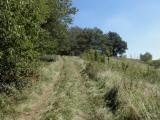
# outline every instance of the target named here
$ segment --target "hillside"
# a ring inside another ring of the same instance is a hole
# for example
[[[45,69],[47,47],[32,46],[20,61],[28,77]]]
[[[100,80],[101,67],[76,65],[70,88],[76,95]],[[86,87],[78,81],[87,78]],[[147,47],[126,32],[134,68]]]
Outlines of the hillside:
[[[45,64],[40,70],[40,74],[38,82],[31,87],[29,91],[24,92],[23,99],[21,94],[21,97],[17,97],[16,104],[12,99],[6,101],[4,95],[2,100],[4,100],[1,105],[3,107],[1,110],[1,119],[4,120],[57,120],[160,120],[160,106],[159,102],[160,94],[160,88],[158,83],[156,82],[145,80],[137,76],[137,73],[135,73],[135,78],[132,79],[131,73],[125,72],[120,69],[115,69],[112,62],[110,65],[99,62],[86,61],[78,57],[59,57],[57,61]],[[145,69],[145,65],[131,61],[130,60],[129,66],[132,62],[132,69],[135,69],[136,63],[144,69]],[[111,60],[115,64],[119,64],[123,61]]]
[[[126,0],[120,2],[111,0],[92,1],[74,0],[1,0],[0,5],[0,120],[160,120],[160,73],[159,46],[159,20],[158,14],[159,2],[155,1],[149,2],[136,0],[131,3]]]

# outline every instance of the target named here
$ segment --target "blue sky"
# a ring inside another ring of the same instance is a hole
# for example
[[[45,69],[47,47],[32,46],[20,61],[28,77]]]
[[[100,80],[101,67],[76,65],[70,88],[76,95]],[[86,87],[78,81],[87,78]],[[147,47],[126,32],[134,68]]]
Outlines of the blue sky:
[[[160,0],[73,0],[73,5],[79,9],[79,12],[75,15],[73,25],[79,26],[84,28],[85,27],[92,27],[90,28],[96,27],[100,28],[106,33],[109,31],[117,32],[123,39],[123,40],[127,41],[128,45],[127,55],[128,57],[133,56],[131,57],[137,58],[138,57],[140,53],[150,52],[153,56],[155,60],[160,58]]]

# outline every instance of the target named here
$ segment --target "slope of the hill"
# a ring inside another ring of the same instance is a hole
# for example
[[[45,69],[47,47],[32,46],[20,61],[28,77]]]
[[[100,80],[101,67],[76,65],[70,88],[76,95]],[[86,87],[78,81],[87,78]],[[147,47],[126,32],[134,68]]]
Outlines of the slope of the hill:
[[[137,72],[132,73],[133,69],[135,69],[135,64],[139,64],[136,66],[141,66],[142,71],[149,68],[147,68],[140,63],[131,62],[131,68],[125,68],[126,64],[115,60],[110,65],[103,63],[83,60],[78,57],[60,57],[57,62],[53,62],[41,69],[41,75],[40,79],[33,87],[31,91],[27,93],[28,99],[12,107],[14,109],[14,113],[6,115],[3,110],[3,118],[1,117],[2,120],[67,120],[160,120],[160,87],[158,82],[153,82],[147,79],[151,79],[151,75],[142,79],[141,76],[138,76]],[[118,66],[116,65],[121,64]]]

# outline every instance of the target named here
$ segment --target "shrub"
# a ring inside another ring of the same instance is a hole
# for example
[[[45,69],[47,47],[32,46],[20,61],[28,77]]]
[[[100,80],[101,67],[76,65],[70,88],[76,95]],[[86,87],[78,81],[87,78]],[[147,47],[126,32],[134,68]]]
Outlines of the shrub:
[[[85,74],[86,72],[90,79],[91,77],[91,79],[95,78],[97,71],[94,66],[94,69],[93,66],[91,63],[89,63],[86,65]]]
[[[104,68],[104,64],[99,63],[95,62],[90,62],[86,64],[86,67],[84,71],[82,72],[87,73],[88,77],[91,79],[96,80],[97,78],[97,73],[104,70],[105,66]]]
[[[38,54],[36,50],[35,51],[36,42],[38,41],[39,33],[41,30],[41,25],[44,21],[45,17],[41,12],[42,8],[44,8],[44,4],[40,4],[44,2],[45,1],[37,0],[2,0],[0,4],[0,12],[1,10],[0,19],[0,29],[0,41],[0,49],[1,53],[0,58],[0,84],[6,84],[10,85],[15,83],[18,89],[21,81],[22,84],[29,77],[33,75],[34,69],[36,65],[36,59]]]
[[[87,51],[82,54],[81,53],[81,58],[82,58],[89,61],[94,61],[102,63],[105,63],[105,56],[101,54],[101,53],[96,50],[91,49]]]

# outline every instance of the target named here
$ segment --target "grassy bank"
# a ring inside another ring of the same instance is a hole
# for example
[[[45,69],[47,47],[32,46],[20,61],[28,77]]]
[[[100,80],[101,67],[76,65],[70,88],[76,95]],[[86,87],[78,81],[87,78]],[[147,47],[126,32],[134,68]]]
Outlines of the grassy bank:
[[[1,105],[3,105],[1,112],[1,119],[4,120],[45,120],[160,120],[160,105],[159,101],[160,99],[160,95],[159,74],[159,70],[149,67],[145,64],[135,61],[124,59],[111,59],[109,63],[102,60],[94,61],[96,60],[84,60],[78,57],[61,57],[57,62],[53,62],[45,64],[39,71],[40,75],[35,83],[28,90],[24,91],[20,94],[16,94],[15,96],[20,96],[13,99],[14,98],[3,95],[1,95]]]
[[[90,79],[89,79],[91,87],[92,88],[102,92],[101,93],[101,94],[98,93],[99,98],[94,100],[99,102],[96,103],[101,103],[101,107],[99,108],[105,109],[103,108],[108,109],[109,116],[103,117],[107,114],[102,114],[103,118],[104,120],[108,119],[115,120],[159,120],[160,118],[160,104],[159,102],[160,98],[159,73],[160,73],[158,69],[155,69],[145,64],[135,61],[123,59],[117,60],[119,59],[111,59],[110,63],[105,63],[89,60],[86,67],[85,73],[87,73]],[[96,84],[92,87],[92,83]],[[92,92],[90,93],[94,94],[97,92]],[[100,89],[95,89],[98,88]]]
[[[40,105],[43,104],[44,104],[43,97],[48,97],[47,96],[47,95],[45,96],[46,92],[49,92],[52,87],[55,83],[56,79],[57,80],[63,65],[63,60],[59,59],[59,61],[51,63],[41,62],[41,66],[39,66],[39,68],[38,77],[34,78],[33,76],[32,81],[32,85],[22,91],[14,90],[14,88],[12,89],[13,93],[13,94],[8,95],[4,94],[0,94],[0,108],[1,106],[0,113],[0,119],[3,120],[12,120],[23,119],[24,116],[28,116],[28,117],[32,116],[31,112],[33,112],[34,115],[33,109],[37,107],[38,106],[43,107],[45,107]]]

